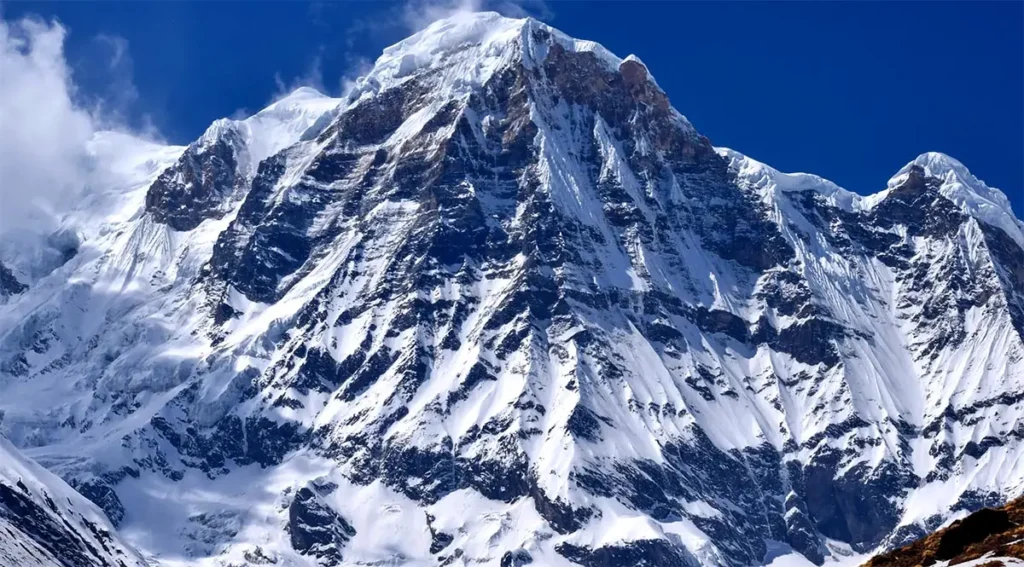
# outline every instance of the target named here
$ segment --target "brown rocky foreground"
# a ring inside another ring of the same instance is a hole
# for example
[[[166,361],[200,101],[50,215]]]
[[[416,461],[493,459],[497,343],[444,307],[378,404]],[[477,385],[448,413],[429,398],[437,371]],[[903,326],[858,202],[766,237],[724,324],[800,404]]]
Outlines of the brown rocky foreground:
[[[1024,496],[997,509],[984,508],[924,538],[904,547],[876,556],[866,563],[863,567],[927,567],[941,562],[948,565],[956,565],[990,556],[992,561],[981,564],[985,567],[999,567],[1004,564],[999,558],[1015,558],[1024,560]]]

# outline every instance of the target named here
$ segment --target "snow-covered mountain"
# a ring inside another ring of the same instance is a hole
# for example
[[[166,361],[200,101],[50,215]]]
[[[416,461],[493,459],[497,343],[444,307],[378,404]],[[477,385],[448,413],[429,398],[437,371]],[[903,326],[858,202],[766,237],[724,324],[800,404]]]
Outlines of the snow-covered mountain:
[[[138,554],[120,540],[101,511],[60,479],[36,464],[26,459],[4,439],[0,436],[0,565],[14,567],[133,567],[146,565]]]
[[[0,427],[16,445],[100,506],[127,541],[160,565],[493,565],[497,566],[756,565],[795,552],[816,563],[902,544],[962,513],[1024,492],[1024,229],[1004,197],[947,155],[922,154],[873,196],[861,197],[813,175],[781,173],[729,149],[716,148],[674,109],[639,58],[618,58],[595,43],[573,39],[536,21],[482,13],[444,19],[389,49],[343,101],[303,89],[244,121],[220,120],[187,149],[117,140],[124,179],[96,190],[64,221],[58,265],[32,271],[36,260],[0,246],[0,281]]]

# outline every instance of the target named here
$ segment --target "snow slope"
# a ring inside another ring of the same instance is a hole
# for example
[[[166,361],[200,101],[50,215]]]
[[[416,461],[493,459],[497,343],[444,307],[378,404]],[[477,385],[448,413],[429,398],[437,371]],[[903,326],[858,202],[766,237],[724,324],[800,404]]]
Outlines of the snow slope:
[[[0,564],[7,566],[27,566],[123,567],[145,565],[138,553],[122,542],[100,510],[57,477],[24,457],[7,440],[0,437]]]

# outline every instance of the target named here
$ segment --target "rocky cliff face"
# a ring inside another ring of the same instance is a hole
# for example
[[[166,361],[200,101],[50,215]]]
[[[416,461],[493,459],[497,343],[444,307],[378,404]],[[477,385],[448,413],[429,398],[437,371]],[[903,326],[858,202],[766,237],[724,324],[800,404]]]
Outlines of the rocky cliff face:
[[[18,280],[11,269],[4,265],[0,264],[0,299],[6,299],[11,296],[19,294],[27,289],[27,286]]]
[[[946,155],[926,154],[904,167],[877,196],[859,197],[815,176],[783,174],[730,150],[713,148],[670,103],[641,62],[568,37],[538,22],[480,14],[441,21],[387,50],[346,100],[333,100],[302,91],[243,122],[220,121],[165,169],[140,182],[138,214],[115,221],[65,266],[0,309],[0,388],[6,433],[102,507],[157,559],[186,556],[192,564],[602,565],[757,565],[782,548],[819,562],[835,555],[900,545],[941,524],[950,513],[1002,500],[1021,491],[1024,475],[1018,463],[1024,429],[1024,232],[1005,198]]]

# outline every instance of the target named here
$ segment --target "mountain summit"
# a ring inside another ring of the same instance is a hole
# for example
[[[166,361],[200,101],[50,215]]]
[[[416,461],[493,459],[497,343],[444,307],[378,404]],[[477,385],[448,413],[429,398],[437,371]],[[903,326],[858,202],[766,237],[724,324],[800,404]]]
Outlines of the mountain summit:
[[[98,213],[59,267],[34,280],[0,275],[0,428],[17,446],[91,499],[147,558],[166,565],[722,566],[763,564],[790,552],[814,562],[898,546],[931,531],[954,515],[1004,500],[1024,490],[1024,253],[1020,228],[1003,195],[942,154],[926,154],[903,169],[876,195],[863,198],[814,175],[781,173],[729,149],[716,149],[673,107],[644,64],[537,23],[484,12],[446,19],[389,48],[343,100],[302,90],[244,121],[218,120],[197,142],[169,153],[142,146],[132,159],[158,167],[133,187],[132,215]]]

